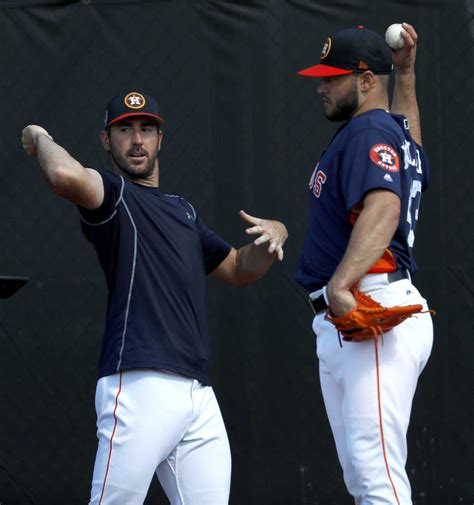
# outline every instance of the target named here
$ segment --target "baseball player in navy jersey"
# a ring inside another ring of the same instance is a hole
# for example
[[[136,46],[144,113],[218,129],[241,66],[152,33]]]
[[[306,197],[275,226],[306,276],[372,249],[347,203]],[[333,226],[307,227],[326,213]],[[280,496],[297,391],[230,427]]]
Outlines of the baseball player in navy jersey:
[[[325,315],[342,316],[356,306],[352,290],[357,287],[385,306],[420,304],[427,308],[426,302],[410,280],[416,270],[413,249],[421,195],[428,185],[429,165],[421,145],[421,132],[415,90],[415,57],[417,36],[412,26],[404,24],[405,49],[392,53],[382,37],[363,27],[342,30],[328,37],[323,47],[320,63],[301,71],[301,75],[320,78],[317,91],[322,99],[325,115],[331,121],[343,121],[316,165],[309,184],[309,224],[295,279],[308,291],[314,311],[313,329],[317,337],[317,351],[322,392],[346,486],[358,505],[392,504],[407,505],[412,503],[410,487],[405,468],[407,455],[406,435],[417,381],[430,355],[433,337],[431,315],[424,314],[413,317],[386,333],[378,345],[378,367],[374,342],[342,342],[335,328]],[[393,63],[396,73],[393,103],[389,111],[388,83]]]
[[[255,218],[241,211],[241,216],[250,226],[246,233],[260,235],[254,242],[236,250],[205,225],[192,205],[183,198],[162,192],[159,186],[158,154],[163,136],[161,126],[163,121],[154,98],[138,92],[131,92],[111,99],[107,106],[105,128],[101,135],[103,146],[109,152],[113,171],[100,171],[84,167],[55,142],[43,128],[34,125],[24,128],[22,140],[26,152],[37,157],[44,176],[54,192],[78,205],[83,233],[93,245],[105,274],[109,291],[105,330],[100,362],[96,396],[97,423],[99,444],[94,469],[90,505],[138,505],[144,502],[152,477],[156,473],[172,505],[224,505],[228,503],[231,467],[230,452],[225,428],[209,378],[210,347],[205,312],[206,275],[210,275],[236,286],[247,286],[263,276],[276,257],[283,259],[283,247],[287,234],[285,226],[277,221]]]

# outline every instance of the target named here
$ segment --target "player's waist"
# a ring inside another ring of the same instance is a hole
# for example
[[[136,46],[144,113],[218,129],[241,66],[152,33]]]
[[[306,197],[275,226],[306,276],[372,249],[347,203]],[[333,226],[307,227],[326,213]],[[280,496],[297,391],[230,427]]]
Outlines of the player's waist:
[[[408,270],[403,269],[393,272],[369,274],[363,277],[358,288],[363,292],[368,291],[374,288],[393,283],[405,279],[412,280]],[[322,288],[309,294],[309,303],[312,308],[315,315],[325,311],[328,307],[328,302],[326,292],[326,287]]]

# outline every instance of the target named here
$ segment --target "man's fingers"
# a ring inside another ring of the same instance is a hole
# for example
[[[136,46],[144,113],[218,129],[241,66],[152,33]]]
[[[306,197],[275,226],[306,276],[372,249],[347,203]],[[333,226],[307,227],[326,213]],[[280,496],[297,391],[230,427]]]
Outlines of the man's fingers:
[[[22,139],[22,146],[25,151],[28,155],[33,156],[36,152],[36,148],[33,142],[30,140],[23,138]]]
[[[281,244],[280,246],[276,240],[272,240],[270,245],[268,249],[268,253],[272,254],[276,252],[279,260],[283,259],[283,249]]]
[[[401,33],[401,35],[404,40],[405,44],[403,49],[406,48],[412,48],[415,46],[415,42],[411,35],[409,33],[404,30],[402,30]]]
[[[247,234],[261,234],[262,232],[262,228],[259,226],[253,226],[255,227],[248,228],[245,230]]]
[[[268,249],[268,253],[272,254],[276,252],[277,253],[277,257],[279,261],[282,261],[284,257],[284,254],[282,246],[280,245],[275,241],[271,241],[271,243]]]
[[[278,260],[281,261],[283,260],[284,256],[283,248],[280,246],[279,245],[276,249]]]
[[[416,32],[412,26],[407,23],[403,23],[403,30],[401,31],[401,35],[403,38],[405,42],[405,44],[408,48],[412,48],[416,45],[418,36]]]
[[[269,239],[269,238],[266,234],[262,235],[254,241],[254,244],[257,246],[267,242]]]
[[[404,31],[408,33],[415,42],[417,42],[418,35],[417,34],[413,26],[408,23],[404,22],[402,24]]]
[[[241,210],[239,213],[242,219],[250,223],[255,224],[255,226],[250,227],[245,230],[248,235],[258,234],[262,235],[253,241],[253,245],[258,246],[269,242],[268,248],[267,250],[269,254],[277,253],[277,256],[280,261],[283,259],[283,252],[282,245],[286,239],[287,235],[286,230],[283,225],[283,232],[281,229],[281,223],[266,220],[252,216]]]
[[[250,215],[245,212],[246,211],[240,210],[239,214],[242,219],[247,222],[253,224],[258,225],[260,224],[262,220],[256,217]]]

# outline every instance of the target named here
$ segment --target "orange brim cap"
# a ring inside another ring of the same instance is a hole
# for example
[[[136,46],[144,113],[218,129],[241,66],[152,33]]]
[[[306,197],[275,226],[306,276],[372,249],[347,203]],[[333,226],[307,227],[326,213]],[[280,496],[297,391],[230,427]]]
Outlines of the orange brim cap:
[[[353,73],[353,70],[338,68],[322,64],[319,64],[309,67],[298,72],[298,75],[306,76],[311,77],[329,77],[349,74]]]

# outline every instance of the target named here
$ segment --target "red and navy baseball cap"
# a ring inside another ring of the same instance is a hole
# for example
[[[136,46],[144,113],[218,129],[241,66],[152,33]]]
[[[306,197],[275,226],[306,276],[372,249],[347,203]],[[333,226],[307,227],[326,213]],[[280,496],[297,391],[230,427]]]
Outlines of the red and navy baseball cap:
[[[329,77],[354,73],[361,73],[369,69],[375,74],[390,74],[392,70],[392,54],[390,48],[382,36],[362,26],[344,29],[327,38],[322,50],[320,63],[302,70],[297,74],[312,77]]]
[[[116,96],[110,99],[107,105],[105,116],[105,128],[109,127],[114,123],[122,119],[133,116],[147,116],[153,118],[160,126],[165,120],[159,115],[157,102],[153,97],[134,91],[120,95]]]

